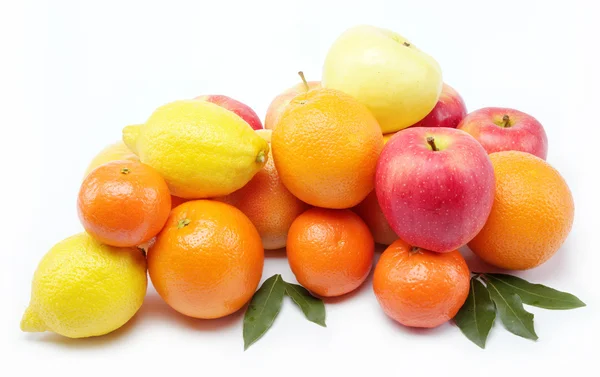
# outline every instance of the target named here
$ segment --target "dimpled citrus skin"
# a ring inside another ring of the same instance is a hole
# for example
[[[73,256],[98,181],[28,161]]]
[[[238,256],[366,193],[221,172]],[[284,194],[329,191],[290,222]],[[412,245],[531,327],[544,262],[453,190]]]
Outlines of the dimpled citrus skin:
[[[312,208],[300,215],[293,223],[288,233],[287,250],[287,255],[290,266],[298,282],[315,294],[326,297],[339,296],[353,291],[363,283],[371,270],[374,251],[374,242],[368,228],[358,215],[349,210],[338,210],[319,208]]]
[[[269,147],[267,142],[255,134],[245,121],[234,113],[213,103],[196,100],[181,100],[159,107],[143,125],[126,127],[123,131],[123,140],[139,157],[141,161],[155,168],[165,179],[173,195],[183,198],[194,199],[226,195],[244,186],[263,166],[266,161]]]
[[[374,178],[377,160],[383,146],[383,136],[376,120],[366,107],[348,95],[338,91],[329,89],[316,89],[296,96],[290,103],[278,122],[272,134],[273,157],[281,179],[290,192],[303,201],[311,205],[328,208],[349,208],[357,204],[368,195],[374,186]]]
[[[139,161],[139,158],[127,147],[123,141],[120,141],[113,144],[109,145],[100,151],[93,159],[88,166],[84,175],[87,176],[91,171],[100,166],[106,163],[119,160],[124,160]]]
[[[379,204],[375,190],[373,190],[364,200],[352,209],[356,213],[363,219],[369,228],[373,236],[375,242],[379,244],[388,245],[394,242],[398,237],[394,231],[391,228]],[[395,133],[383,135],[384,146]]]
[[[296,217],[310,207],[294,196],[281,182],[271,155],[263,169],[256,174],[249,183],[242,188],[227,196],[217,199],[234,206],[242,211],[253,223],[261,236],[264,248],[270,250],[279,249],[285,247],[289,228]],[[270,130],[264,130],[260,133],[266,133],[265,137],[270,138]]]
[[[152,168],[138,161],[130,161],[125,160],[110,162],[95,169],[84,179],[80,189],[77,204],[79,218],[86,231],[103,243],[119,247],[127,247],[139,245],[146,242],[155,236],[162,228],[168,218],[171,207],[171,197],[168,187],[162,177]]]
[[[428,328],[439,326],[454,317],[465,301],[469,292],[470,273],[467,265],[461,254],[457,250],[447,253],[438,253],[422,249],[412,250],[411,246],[402,240],[398,239],[383,252],[374,271],[373,289],[378,300],[385,313],[398,322],[406,326]]]
[[[142,252],[135,248],[118,248],[102,244],[86,233],[80,233],[58,243],[44,256],[38,266],[33,279],[30,304],[22,318],[21,329],[27,332],[36,332],[51,331],[70,338],[78,338],[102,335],[115,330],[123,325],[136,313],[143,303],[147,286],[146,261]]]
[[[490,157],[496,176],[496,192],[491,213],[484,227],[468,245],[472,251],[488,263],[502,268],[514,270],[525,270],[541,265],[556,253],[567,237],[571,229],[574,216],[574,202],[568,186],[560,174],[545,161],[528,153],[515,151],[491,153]]]
[[[239,210],[227,204],[209,200],[196,200],[186,202],[173,209],[167,223],[148,252],[148,271],[153,284],[160,296],[174,309],[183,314],[191,317],[207,319],[223,317],[238,310],[251,299],[261,279],[264,260],[264,250],[262,246],[260,236],[251,221]]]
[[[360,216],[369,228],[373,236],[375,242],[379,244],[388,245],[394,242],[398,237],[394,231],[392,230],[379,205],[375,191],[372,191],[364,200],[352,209],[356,213]]]

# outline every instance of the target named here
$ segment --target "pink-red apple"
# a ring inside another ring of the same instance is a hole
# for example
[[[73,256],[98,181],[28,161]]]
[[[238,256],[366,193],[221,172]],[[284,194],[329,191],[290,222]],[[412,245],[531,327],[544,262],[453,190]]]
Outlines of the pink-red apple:
[[[241,102],[227,96],[223,95],[203,95],[195,98],[197,100],[201,100],[213,103],[233,112],[239,116],[245,121],[255,130],[264,129],[261,121],[257,114],[248,106]]]
[[[495,181],[493,168],[487,153],[479,143],[467,133],[456,129],[439,127],[431,128],[419,127],[405,129],[395,134],[384,147],[379,159],[376,174],[376,192],[378,201],[389,224],[399,237],[413,246],[440,252],[448,252],[454,250],[470,241],[483,227],[491,210],[495,191]]]
[[[274,98],[268,108],[265,119],[265,129],[274,129],[277,122],[287,106],[293,98],[300,94],[313,89],[321,87],[321,81],[309,81],[305,84],[302,82],[286,90]],[[308,89],[306,86],[307,83]]]
[[[456,128],[461,121],[467,114],[467,110],[464,101],[457,91],[450,86],[444,83],[440,96],[433,110],[424,118],[411,127],[441,127]]]
[[[480,109],[468,114],[459,125],[458,128],[472,135],[483,147],[489,154],[501,151],[512,150],[526,152],[534,155],[545,160],[547,156],[548,146],[547,136],[542,125],[532,116],[520,111],[508,108],[489,107]]]

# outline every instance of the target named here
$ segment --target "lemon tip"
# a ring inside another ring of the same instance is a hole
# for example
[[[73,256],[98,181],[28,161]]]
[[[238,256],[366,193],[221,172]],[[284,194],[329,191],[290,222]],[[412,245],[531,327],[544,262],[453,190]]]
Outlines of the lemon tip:
[[[46,328],[43,322],[37,313],[30,307],[28,307],[25,312],[20,323],[20,327],[23,332],[45,332]]]

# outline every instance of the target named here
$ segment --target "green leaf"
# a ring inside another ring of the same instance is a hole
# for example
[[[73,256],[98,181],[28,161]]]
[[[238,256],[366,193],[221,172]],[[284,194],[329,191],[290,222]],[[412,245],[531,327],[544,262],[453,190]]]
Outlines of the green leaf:
[[[244,316],[243,328],[244,348],[246,350],[251,345],[263,336],[273,323],[281,308],[286,286],[280,274],[276,274],[266,280],[254,295]]]
[[[325,306],[322,300],[311,295],[310,292],[300,285],[285,282],[286,288],[285,287],[286,293],[302,311],[308,320],[326,328],[325,318],[326,318]]]
[[[496,309],[494,304],[486,287],[475,277],[472,277],[470,291],[467,299],[457,314],[454,319],[455,322],[465,336],[481,348],[485,348],[485,343],[496,316]]]
[[[562,310],[578,308],[586,305],[575,296],[566,292],[562,292],[540,284],[534,284],[520,278],[506,274],[486,273],[485,277],[489,280],[493,281],[496,285],[503,288],[508,291],[518,294],[523,303],[530,305],[547,309]]]
[[[508,290],[504,286],[500,286],[490,279],[486,279],[488,291],[497,308],[499,316],[506,329],[514,334],[528,339],[537,340],[538,338],[535,332],[533,321],[534,316],[523,308],[522,301],[518,295]]]

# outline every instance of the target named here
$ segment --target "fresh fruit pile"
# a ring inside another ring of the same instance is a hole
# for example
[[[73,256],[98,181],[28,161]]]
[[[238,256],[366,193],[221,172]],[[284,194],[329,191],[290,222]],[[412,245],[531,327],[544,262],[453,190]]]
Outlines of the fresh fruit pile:
[[[471,271],[458,249],[466,245],[488,265],[510,270],[524,270],[540,266],[557,252],[571,231],[574,214],[573,197],[563,177],[545,161],[549,144],[543,126],[531,115],[509,108],[486,108],[467,113],[465,104],[458,92],[443,82],[439,64],[405,38],[389,30],[360,25],[341,34],[326,56],[321,81],[303,81],[277,96],[268,108],[264,127],[255,112],[243,103],[222,95],[205,95],[160,106],[144,123],[123,128],[123,140],[102,150],[89,165],[79,191],[77,210],[85,231],[59,242],[43,258],[34,275],[31,300],[20,325],[24,332],[51,331],[73,339],[111,333],[131,319],[142,305],[147,287],[147,272],[158,294],[177,312],[194,318],[211,319],[227,316],[248,305],[243,326],[245,348],[263,336],[278,315],[285,295],[289,296],[310,321],[325,326],[324,298],[345,295],[363,285],[372,270],[376,243],[388,245],[374,268],[373,291],[384,313],[404,326],[431,328],[452,320],[471,341],[483,348],[497,313],[507,330],[524,338],[537,339],[532,316],[522,304],[552,309],[570,309],[586,305],[574,296],[506,274]],[[301,285],[285,282],[278,273],[260,286],[266,250],[286,248],[290,268]]]

